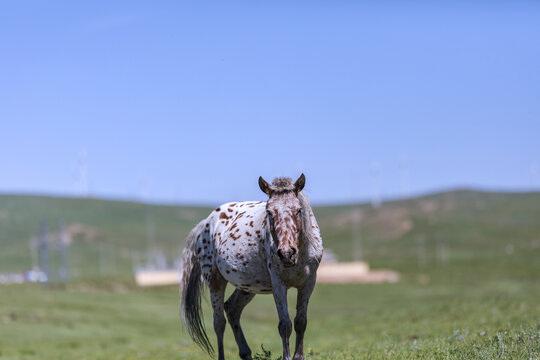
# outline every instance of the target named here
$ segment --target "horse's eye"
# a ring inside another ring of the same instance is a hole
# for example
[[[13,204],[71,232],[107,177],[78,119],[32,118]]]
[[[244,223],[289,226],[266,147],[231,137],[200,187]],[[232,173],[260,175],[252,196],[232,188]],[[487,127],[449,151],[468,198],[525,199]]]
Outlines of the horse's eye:
[[[297,216],[300,216],[302,213],[302,209],[300,208],[296,213]]]

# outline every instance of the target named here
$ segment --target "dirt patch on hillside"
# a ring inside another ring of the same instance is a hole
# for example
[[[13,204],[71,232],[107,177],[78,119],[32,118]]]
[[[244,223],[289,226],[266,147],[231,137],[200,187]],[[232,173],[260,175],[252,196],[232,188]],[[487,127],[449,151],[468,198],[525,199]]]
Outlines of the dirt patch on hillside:
[[[437,201],[431,200],[420,200],[419,203],[420,210],[425,213],[430,214],[435,212],[439,209],[439,205]]]
[[[405,208],[383,205],[383,207],[375,211],[371,211],[360,209],[356,209],[340,214],[325,221],[324,226],[335,227],[350,227],[352,231],[356,231],[351,228],[358,225],[361,232],[366,227],[377,233],[377,237],[383,240],[391,240],[399,238],[413,229],[413,222],[410,218],[409,211]]]
[[[393,240],[401,237],[413,229],[413,223],[409,216],[408,210],[404,208],[394,207],[384,207],[371,217],[367,217],[364,221],[365,225],[375,228],[380,239],[385,240]]]

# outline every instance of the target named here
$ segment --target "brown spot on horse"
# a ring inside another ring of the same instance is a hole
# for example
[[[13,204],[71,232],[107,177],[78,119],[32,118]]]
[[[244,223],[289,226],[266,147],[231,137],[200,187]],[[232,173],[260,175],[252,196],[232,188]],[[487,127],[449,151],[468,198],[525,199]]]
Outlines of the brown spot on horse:
[[[229,215],[228,217],[224,212],[222,212],[219,217],[221,219],[229,219]]]

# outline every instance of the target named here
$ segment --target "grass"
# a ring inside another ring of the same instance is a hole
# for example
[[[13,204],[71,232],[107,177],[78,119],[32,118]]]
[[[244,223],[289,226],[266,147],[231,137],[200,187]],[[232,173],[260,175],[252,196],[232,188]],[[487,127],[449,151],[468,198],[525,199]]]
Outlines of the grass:
[[[326,247],[335,251],[341,260],[350,260],[353,255],[351,238],[361,235],[362,253],[372,267],[399,270],[403,280],[396,284],[346,285],[317,285],[310,304],[305,349],[310,359],[540,359],[540,194],[505,194],[458,191],[383,204],[380,209],[373,209],[365,204],[315,208]],[[209,212],[209,208],[162,206],[146,206],[141,204],[90,199],[62,199],[20,196],[0,196],[0,272],[25,269],[31,266],[27,240],[38,232],[40,218],[46,218],[51,226],[61,218],[68,224],[82,224],[89,232],[76,234],[70,252],[75,279],[66,285],[12,285],[0,287],[0,359],[208,359],[206,355],[193,344],[179,325],[178,306],[179,298],[177,288],[139,289],[131,283],[132,255],[146,252],[146,216],[154,218],[156,245],[170,255],[169,261],[179,253],[185,236],[191,227]],[[242,319],[248,342],[260,359],[277,359],[281,354],[281,342],[277,329],[277,316],[272,296],[258,296],[247,306]],[[227,358],[237,358],[237,349],[231,331],[226,329],[225,348]],[[99,257],[104,252],[117,264],[104,275],[99,270]],[[210,307],[205,303],[205,319],[210,338],[214,340]],[[294,309],[295,291],[290,291],[290,308]]]
[[[310,303],[308,328],[305,344],[310,359],[540,359],[540,285],[525,281],[501,281],[466,285],[404,283],[369,285],[318,285]],[[178,294],[176,288],[140,289],[120,284],[74,284],[64,288],[28,285],[3,287],[0,293],[0,359],[207,359],[206,354],[196,347],[181,329],[178,319]],[[243,314],[243,325],[252,351],[265,358],[260,348],[261,344],[277,358],[281,353],[281,342],[277,330],[277,317],[272,297],[262,295],[255,298]],[[237,358],[237,350],[231,331],[227,328],[225,340],[226,357]],[[205,303],[205,314],[210,336],[214,340],[210,307]],[[294,291],[290,291],[290,301],[294,305]]]

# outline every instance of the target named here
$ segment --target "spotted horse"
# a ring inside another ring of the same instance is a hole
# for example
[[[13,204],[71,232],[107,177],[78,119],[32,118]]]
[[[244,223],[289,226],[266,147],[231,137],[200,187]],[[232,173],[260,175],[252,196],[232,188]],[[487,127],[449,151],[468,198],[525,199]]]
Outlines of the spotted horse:
[[[210,355],[214,356],[214,350],[207,336],[202,318],[201,299],[204,283],[209,287],[214,316],[214,328],[217,339],[219,360],[224,360],[223,337],[227,318],[231,326],[242,359],[253,359],[240,324],[240,316],[245,306],[258,294],[273,294],[279,318],[278,330],[282,339],[284,360],[290,360],[289,338],[293,329],[287,306],[287,290],[292,287],[297,288],[297,310],[294,322],[296,337],[294,360],[303,359],[303,340],[307,322],[307,306],[316,281],[316,274],[323,252],[322,241],[319,229],[308,200],[302,190],[305,184],[305,177],[303,173],[293,184],[291,178],[275,178],[271,185],[260,176],[259,183],[261,190],[268,195],[268,202],[234,202],[221,205],[189,233],[183,254],[181,314],[191,338]],[[225,290],[229,282],[236,288],[228,300],[224,302]]]

